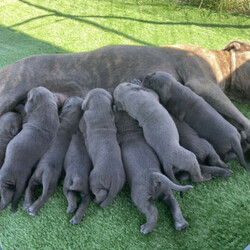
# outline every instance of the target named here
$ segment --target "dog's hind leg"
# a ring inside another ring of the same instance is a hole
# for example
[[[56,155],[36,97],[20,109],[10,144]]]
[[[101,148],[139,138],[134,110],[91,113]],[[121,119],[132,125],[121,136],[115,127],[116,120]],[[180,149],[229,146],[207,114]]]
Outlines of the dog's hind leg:
[[[224,168],[213,166],[200,165],[201,170],[202,174],[202,175],[206,176],[209,175],[207,176],[221,177],[223,178],[231,176],[233,172],[232,170]]]
[[[26,188],[24,201],[23,206],[24,210],[26,210],[27,211],[29,207],[30,207],[33,202],[33,200],[34,194],[37,188],[41,186],[41,183],[36,180],[36,177],[32,176],[30,180],[27,188]]]
[[[29,207],[27,212],[31,215],[33,216],[37,215],[38,212],[41,207],[47,202],[50,197],[55,191],[57,186],[57,181],[56,183],[54,179],[53,181],[53,175],[48,173],[43,175],[43,191],[41,196]]]
[[[77,207],[77,201],[76,192],[68,190],[64,193],[66,197],[68,202],[67,213],[71,213],[75,211]]]
[[[180,231],[185,228],[189,226],[188,222],[185,220],[183,216],[180,208],[178,203],[173,194],[171,190],[170,191],[170,192],[165,193],[163,197],[162,198],[163,202],[168,206],[172,215],[174,219],[174,222],[176,230]]]
[[[245,161],[242,149],[240,142],[240,137],[239,140],[235,139],[233,143],[232,141],[232,147],[234,152],[235,152],[239,159],[241,164],[245,169],[247,171],[249,171],[247,164]]]
[[[137,188],[135,192],[135,190],[132,190],[131,196],[134,203],[137,207],[146,217],[146,223],[142,225],[140,231],[142,234],[146,234],[151,232],[155,226],[157,222],[158,212],[157,208],[152,204],[151,205],[150,198],[152,198],[148,196],[143,189],[144,188]]]
[[[67,175],[64,181],[63,190],[63,191],[66,198],[68,202],[67,213],[71,213],[75,211],[77,207],[77,200],[76,193],[70,189],[70,188],[72,181],[73,183],[72,178],[68,178]]]
[[[80,223],[89,203],[90,198],[88,194],[80,193],[81,199],[81,201],[75,214],[70,221],[71,224],[76,224]]]
[[[2,188],[1,192],[1,196],[0,209],[1,210],[5,209],[10,203],[14,194],[14,190],[11,190],[6,188]]]

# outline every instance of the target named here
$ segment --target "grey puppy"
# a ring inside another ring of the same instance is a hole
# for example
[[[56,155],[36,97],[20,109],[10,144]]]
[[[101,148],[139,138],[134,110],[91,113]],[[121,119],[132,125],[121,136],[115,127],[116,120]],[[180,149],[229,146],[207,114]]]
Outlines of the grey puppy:
[[[78,130],[76,134],[73,135],[67,152],[65,158],[64,163],[64,167],[66,175],[64,181],[63,190],[64,194],[67,198],[68,204],[67,212],[70,213],[76,211],[75,215],[73,217],[70,221],[71,224],[79,224],[87,208],[90,199],[89,182],[89,174],[92,168],[92,164],[87,152],[84,140],[82,133]],[[81,200],[79,205],[77,205],[77,194],[79,194]]]
[[[214,176],[219,177],[228,177],[233,173],[228,167],[220,158],[212,146],[208,141],[203,138],[200,138],[197,132],[192,129],[189,125],[182,121],[181,121],[173,116],[171,116],[175,123],[179,134],[180,141],[180,145],[189,150],[195,154],[200,165],[202,175]]]
[[[42,87],[31,89],[26,97],[28,97],[27,102],[25,105],[25,110],[27,119],[20,133],[11,140],[7,147],[5,160],[0,173],[0,186],[1,198],[0,209],[6,208],[12,200],[12,212],[16,211],[19,201],[34,167],[41,157],[49,147],[55,137],[59,124],[57,98],[48,90]]]
[[[40,160],[30,180],[27,188],[25,194],[24,208],[30,215],[35,216],[39,210],[45,203],[49,198],[55,191],[60,177],[62,173],[63,167],[64,158],[71,140],[72,135],[77,131],[79,120],[82,115],[81,107],[83,99],[79,97],[71,97],[66,100],[63,106],[61,113],[59,117],[60,123],[55,139],[50,147]],[[40,186],[44,187],[43,188],[41,196],[35,201],[33,203],[33,197],[36,190]]]
[[[174,174],[174,169],[187,171],[190,175],[192,181],[197,182],[208,180],[201,175],[200,168],[197,159],[193,153],[180,146],[179,141],[179,137],[177,129],[171,117],[165,108],[159,103],[158,96],[155,92],[132,83],[120,83],[114,91],[114,97],[117,108],[128,112],[130,116],[139,121],[139,125],[143,128],[143,133],[147,142],[156,152],[163,166],[165,173],[170,179],[176,183],[178,183]]]
[[[22,127],[22,116],[14,112],[8,112],[1,116],[0,119],[0,139],[1,143],[0,146],[0,169],[2,166],[4,161],[6,149],[8,144],[13,138],[15,136],[19,133]]]
[[[146,234],[152,231],[157,222],[157,216],[158,212],[156,207],[150,202],[152,198],[155,199],[161,198],[169,207],[174,220],[176,230],[180,231],[188,226],[188,222],[184,219],[178,203],[173,194],[172,189],[178,191],[186,191],[193,186],[180,186],[175,184],[164,175],[161,172],[161,167],[158,159],[154,151],[146,142],[143,136],[143,132],[137,121],[132,118],[124,111],[115,111],[116,120],[116,124],[118,132],[118,140],[120,144],[124,166],[128,182],[130,186],[132,200],[140,211],[145,214],[147,221],[144,225],[141,226],[141,233]]]
[[[83,119],[80,123],[80,128],[84,135],[87,149],[93,165],[93,169],[90,174],[90,188],[95,196],[95,202],[99,204],[103,207],[107,206],[116,196],[123,186],[125,182],[125,173],[122,162],[120,148],[116,136],[117,130],[115,124],[115,119],[112,107],[113,98],[111,94],[103,89],[97,88],[90,91],[87,95],[82,107],[84,111]],[[86,129],[82,128],[82,123],[85,123]]]
[[[228,122],[211,106],[201,97],[194,93],[194,92],[177,81],[174,77],[167,73],[163,72],[155,72],[157,73],[148,74],[143,81],[143,85],[155,91],[159,94],[160,101],[169,111],[171,113],[179,119],[184,121],[188,124],[198,133],[200,137],[204,138],[210,142],[218,154],[223,158],[232,151],[238,156],[243,167],[248,171],[248,167],[245,161],[241,145],[241,136],[235,127]]]

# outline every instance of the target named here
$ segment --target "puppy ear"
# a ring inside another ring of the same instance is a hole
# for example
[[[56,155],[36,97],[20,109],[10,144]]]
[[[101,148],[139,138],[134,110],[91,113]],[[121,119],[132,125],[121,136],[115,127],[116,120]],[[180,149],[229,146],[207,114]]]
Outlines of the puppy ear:
[[[87,110],[88,106],[87,108],[88,101],[87,103],[87,99],[84,99],[83,103],[82,101],[82,109],[83,111]]]
[[[26,114],[30,112],[32,112],[32,109],[33,111],[35,105],[34,102],[34,98],[32,93],[28,93],[27,97],[27,101],[24,107],[24,110]]]
[[[118,101],[114,101],[114,105],[116,109],[116,111],[123,111],[123,109],[122,104]]]

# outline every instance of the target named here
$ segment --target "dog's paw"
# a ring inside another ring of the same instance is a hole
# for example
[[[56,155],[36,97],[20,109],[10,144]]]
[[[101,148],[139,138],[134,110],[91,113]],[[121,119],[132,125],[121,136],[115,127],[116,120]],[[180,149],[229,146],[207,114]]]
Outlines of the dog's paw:
[[[143,224],[141,227],[140,232],[143,234],[147,234],[151,232],[153,228],[146,223],[147,224]]]
[[[36,216],[37,215],[30,207],[27,211],[28,214],[32,216]]]
[[[186,221],[184,220],[181,222],[175,222],[175,227],[177,231],[180,231],[188,227],[189,225],[190,224]]]
[[[73,217],[69,222],[71,223],[69,224],[75,225],[80,223],[80,221]]]

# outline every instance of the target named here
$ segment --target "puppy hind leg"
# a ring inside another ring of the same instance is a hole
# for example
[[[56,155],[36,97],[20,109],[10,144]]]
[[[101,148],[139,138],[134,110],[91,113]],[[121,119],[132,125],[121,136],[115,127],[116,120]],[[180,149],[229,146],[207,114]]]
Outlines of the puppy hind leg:
[[[10,203],[14,195],[14,190],[10,189],[3,188],[5,189],[1,190],[1,195],[0,210],[2,210],[6,208]]]
[[[76,224],[80,223],[88,206],[90,198],[88,194],[80,193],[81,199],[81,201],[75,214],[70,221],[71,224]]]
[[[18,205],[19,202],[25,189],[25,184],[27,183],[23,182],[20,182],[22,183],[17,183],[16,186],[16,191],[13,197],[12,204],[12,211],[13,213],[16,212]]]
[[[41,184],[37,181],[35,177],[31,177],[30,181],[29,182],[27,189],[26,187],[24,202],[23,207],[25,211],[27,211],[29,207],[30,207],[33,202],[33,200],[34,194],[37,188],[41,186]]]
[[[65,195],[67,199],[68,202],[67,213],[71,213],[75,211],[77,207],[77,200],[76,193],[75,191],[71,191],[69,189]]]
[[[219,156],[216,152],[212,152],[214,153],[210,153],[207,157],[206,161],[204,161],[208,163],[208,165],[213,166],[217,166],[223,168],[228,169],[228,168],[227,164],[222,161]]]
[[[245,161],[242,149],[240,142],[240,140],[235,139],[232,143],[232,147],[234,152],[235,152],[239,159],[241,164],[245,169],[247,171],[249,171],[249,169],[246,162]]]
[[[54,179],[53,181],[54,176],[51,174],[46,174],[48,175],[43,175],[43,191],[41,196],[29,207],[28,212],[30,215],[35,216],[43,205],[47,202],[50,197],[55,191],[57,186],[57,181],[56,183]]]
[[[68,178],[66,175],[64,182],[63,189],[63,191],[68,203],[67,212],[67,213],[71,213],[75,211],[77,207],[77,198],[75,192],[70,189],[70,187],[73,181],[72,182],[72,178]]]
[[[189,226],[188,222],[185,220],[183,216],[180,208],[178,203],[173,194],[171,190],[169,193],[165,193],[165,194],[162,199],[164,203],[168,206],[172,215],[174,219],[174,221],[175,227],[177,231],[180,231]]]
[[[156,207],[149,201],[150,197],[147,197],[147,196],[143,190],[136,190],[136,192],[132,190],[131,196],[133,201],[136,206],[146,217],[146,223],[141,226],[140,232],[143,234],[147,234],[151,232],[155,226],[157,222],[158,215],[158,211]]]
[[[201,170],[202,174],[202,175],[206,176],[221,177],[223,178],[228,177],[232,175],[233,171],[229,169],[217,167],[216,166],[212,166],[200,165]]]

